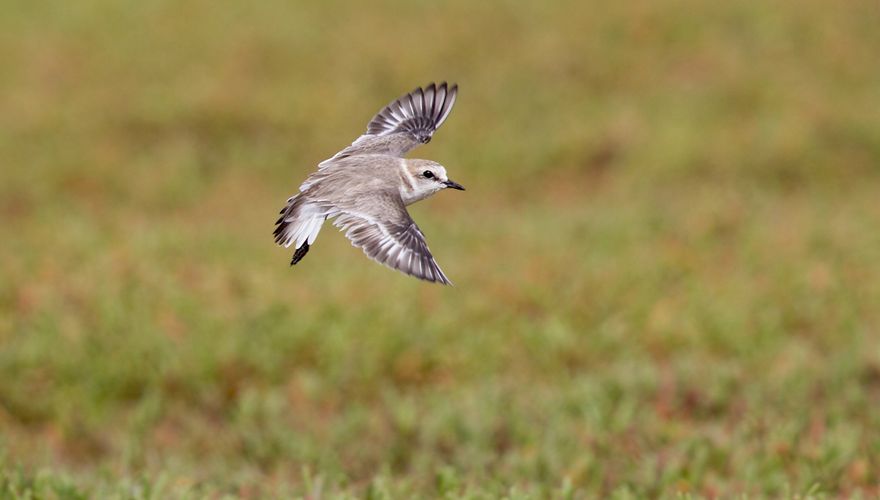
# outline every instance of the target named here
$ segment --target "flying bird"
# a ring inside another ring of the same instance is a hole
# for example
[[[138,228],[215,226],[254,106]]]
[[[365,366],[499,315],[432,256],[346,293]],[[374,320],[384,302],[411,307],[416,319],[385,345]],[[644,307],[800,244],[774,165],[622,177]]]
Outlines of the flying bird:
[[[349,146],[323,162],[301,185],[298,193],[288,199],[274,230],[275,242],[285,247],[294,246],[295,250],[290,264],[295,265],[303,259],[316,239],[324,222],[333,218],[333,224],[342,230],[353,246],[361,248],[368,257],[384,265],[423,280],[451,285],[429,250],[423,234],[405,208],[446,188],[464,190],[463,186],[449,179],[445,168],[435,161],[403,158],[405,154],[422,144],[428,143],[435,132],[447,118],[455,102],[458,86],[444,83],[418,88],[388,104],[371,119],[365,132]]]

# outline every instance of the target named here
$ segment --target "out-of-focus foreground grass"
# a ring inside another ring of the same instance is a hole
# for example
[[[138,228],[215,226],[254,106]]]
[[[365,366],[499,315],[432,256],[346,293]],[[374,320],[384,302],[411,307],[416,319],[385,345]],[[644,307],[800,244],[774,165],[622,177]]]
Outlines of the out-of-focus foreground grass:
[[[74,2],[6,2],[0,9],[0,444],[0,491],[63,496],[129,497],[306,495],[477,496],[717,495],[880,494],[880,82],[878,8],[874,1],[707,2],[692,0],[546,3],[375,1],[355,10],[347,3],[118,2],[86,0]],[[274,247],[271,232],[278,209],[316,164],[353,140],[381,105],[417,85],[444,78],[462,85],[457,107],[432,144],[413,155],[441,161],[469,191],[443,193],[410,209],[455,288],[428,285],[373,264],[329,226],[301,265],[288,269],[289,251]]]

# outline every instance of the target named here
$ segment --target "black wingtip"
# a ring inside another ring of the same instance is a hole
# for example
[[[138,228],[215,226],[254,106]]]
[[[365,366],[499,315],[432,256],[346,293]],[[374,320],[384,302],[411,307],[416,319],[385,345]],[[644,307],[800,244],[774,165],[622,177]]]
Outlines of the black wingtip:
[[[294,253],[290,264],[291,266],[295,265],[308,253],[310,246],[307,242],[304,242]]]

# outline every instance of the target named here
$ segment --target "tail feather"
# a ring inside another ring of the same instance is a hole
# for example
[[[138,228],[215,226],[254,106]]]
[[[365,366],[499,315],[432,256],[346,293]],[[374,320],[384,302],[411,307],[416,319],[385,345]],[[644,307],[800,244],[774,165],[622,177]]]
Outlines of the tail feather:
[[[305,243],[298,248],[297,248],[293,255],[290,265],[292,266],[295,265],[308,253],[310,246],[308,243]]]
[[[293,245],[296,250],[290,265],[294,265],[304,257],[317,237],[326,218],[326,214],[317,206],[307,202],[300,196],[295,196],[288,200],[288,205],[281,211],[281,215],[276,222],[276,227],[273,234],[276,243],[285,247]]]

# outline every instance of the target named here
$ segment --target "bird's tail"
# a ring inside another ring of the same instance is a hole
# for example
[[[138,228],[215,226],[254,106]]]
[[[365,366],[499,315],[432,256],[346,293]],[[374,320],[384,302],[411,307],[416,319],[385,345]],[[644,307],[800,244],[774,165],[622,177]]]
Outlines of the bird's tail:
[[[277,219],[274,234],[276,243],[285,247],[289,247],[293,244],[296,249],[291,262],[291,266],[297,264],[307,253],[311,244],[315,241],[326,218],[326,214],[316,205],[307,202],[303,197],[297,195],[288,199],[288,204],[280,211],[281,216]]]

